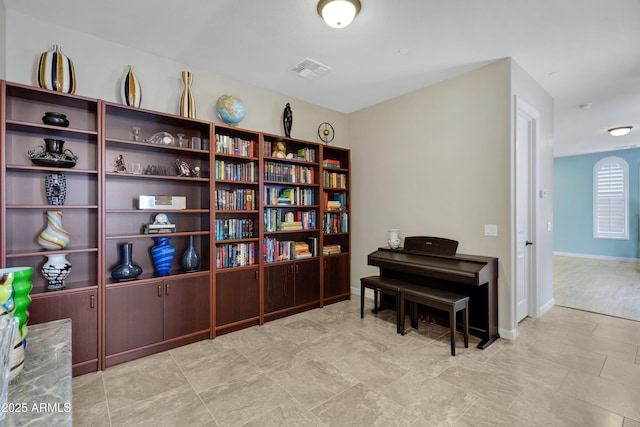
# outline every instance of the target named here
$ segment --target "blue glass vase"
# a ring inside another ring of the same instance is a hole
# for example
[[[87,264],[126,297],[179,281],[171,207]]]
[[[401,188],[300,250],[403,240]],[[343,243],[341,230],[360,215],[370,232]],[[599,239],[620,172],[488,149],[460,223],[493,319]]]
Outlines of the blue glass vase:
[[[169,244],[171,238],[167,237],[155,237],[156,245],[152,247],[151,251],[155,269],[158,276],[168,276],[170,271],[175,252],[175,248]]]
[[[133,279],[140,275],[143,271],[141,267],[132,261],[132,243],[126,243],[121,246],[121,263],[111,272],[111,276],[113,279],[121,281]]]
[[[196,250],[194,244],[194,237],[189,235],[189,241],[188,246],[181,258],[181,265],[183,269],[187,272],[191,272],[195,271],[199,268],[200,264],[200,256]]]

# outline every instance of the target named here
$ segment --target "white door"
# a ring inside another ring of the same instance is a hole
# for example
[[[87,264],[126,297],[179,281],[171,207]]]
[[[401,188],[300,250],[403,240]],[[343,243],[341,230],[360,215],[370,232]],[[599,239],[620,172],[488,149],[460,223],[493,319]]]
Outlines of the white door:
[[[533,226],[535,201],[532,197],[535,193],[535,149],[537,145],[539,113],[518,98],[516,98],[515,137],[515,154],[516,158],[515,173],[516,177],[515,196],[516,223],[515,230],[515,241],[516,321],[518,322],[528,316],[531,299],[532,289],[535,285],[532,263],[533,252],[532,250],[534,230]]]

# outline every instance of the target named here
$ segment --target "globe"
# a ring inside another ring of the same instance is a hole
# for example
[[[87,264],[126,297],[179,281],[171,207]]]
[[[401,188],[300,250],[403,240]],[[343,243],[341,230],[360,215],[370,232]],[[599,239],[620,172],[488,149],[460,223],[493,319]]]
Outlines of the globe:
[[[230,95],[223,95],[216,101],[216,111],[219,118],[227,124],[235,125],[244,119],[246,112],[244,104],[240,99]]]

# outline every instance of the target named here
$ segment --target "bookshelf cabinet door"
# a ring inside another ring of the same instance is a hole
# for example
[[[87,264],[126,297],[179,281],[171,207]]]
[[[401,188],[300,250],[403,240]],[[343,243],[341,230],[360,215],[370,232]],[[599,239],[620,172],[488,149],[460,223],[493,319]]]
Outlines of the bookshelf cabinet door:
[[[167,279],[164,283],[164,289],[165,293],[164,302],[164,338],[166,340],[209,329],[209,304],[210,300],[209,295],[209,276],[204,276],[185,278]]]
[[[106,289],[106,354],[111,355],[144,346],[160,342],[164,339],[163,322],[163,281],[154,281],[149,283],[113,286]]]
[[[70,318],[72,322],[72,364],[76,365],[94,360],[97,368],[98,350],[98,311],[97,290],[90,290],[71,293],[44,295],[33,299],[29,307],[29,324],[36,324],[61,319]]]
[[[260,315],[259,294],[258,267],[225,272],[218,272],[216,276],[216,326],[221,326],[240,321],[258,317]]]
[[[341,255],[324,256],[324,298],[330,298],[343,295],[350,295],[350,271],[349,258],[348,254],[339,254]]]
[[[294,281],[293,264],[287,264],[269,265],[264,268],[264,286],[265,290],[264,305],[265,314],[292,307],[294,304]]]
[[[319,262],[318,259],[311,259],[313,260],[299,261],[295,262],[295,297],[294,299],[295,305],[299,305],[308,303],[318,301],[320,297]]]

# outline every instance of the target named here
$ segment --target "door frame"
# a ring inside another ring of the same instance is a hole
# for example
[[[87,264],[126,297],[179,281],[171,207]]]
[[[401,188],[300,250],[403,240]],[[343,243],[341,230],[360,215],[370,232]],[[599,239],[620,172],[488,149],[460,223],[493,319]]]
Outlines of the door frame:
[[[529,249],[528,258],[528,286],[527,305],[528,317],[537,317],[537,299],[538,293],[536,247],[537,225],[537,192],[539,171],[538,154],[540,139],[540,113],[520,97],[516,95],[515,101],[513,129],[514,165],[514,174],[523,173],[516,163],[517,155],[515,151],[516,147],[517,121],[520,116],[529,122],[529,126],[528,163],[527,168],[524,172],[528,174],[529,199],[528,204],[528,229],[529,237],[533,242],[533,246]],[[517,300],[517,265],[516,261],[517,245],[515,197],[516,196],[515,179],[514,175],[514,199],[513,203],[514,209],[514,221],[512,237],[513,283],[513,288],[511,309],[514,326],[516,332],[518,323],[516,310]]]

